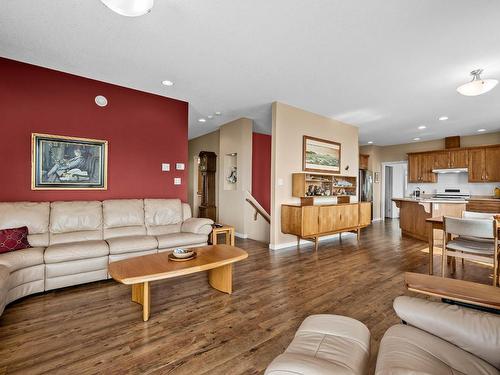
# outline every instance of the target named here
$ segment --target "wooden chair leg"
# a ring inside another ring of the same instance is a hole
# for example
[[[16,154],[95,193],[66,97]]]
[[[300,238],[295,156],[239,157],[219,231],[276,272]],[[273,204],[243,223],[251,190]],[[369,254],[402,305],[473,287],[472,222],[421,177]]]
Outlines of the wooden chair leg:
[[[446,254],[446,245],[444,244],[442,251],[442,277],[445,277],[446,273],[447,263],[447,258],[448,258]]]

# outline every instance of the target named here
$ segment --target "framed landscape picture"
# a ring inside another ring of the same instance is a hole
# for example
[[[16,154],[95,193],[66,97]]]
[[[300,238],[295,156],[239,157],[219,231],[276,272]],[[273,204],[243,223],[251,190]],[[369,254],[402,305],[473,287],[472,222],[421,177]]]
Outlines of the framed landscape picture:
[[[107,190],[107,163],[108,141],[100,140],[33,133],[32,138],[32,190],[62,190],[66,189],[81,190]]]
[[[329,173],[340,173],[341,163],[341,144],[336,142],[331,141],[307,136],[303,136],[303,170],[307,171]]]

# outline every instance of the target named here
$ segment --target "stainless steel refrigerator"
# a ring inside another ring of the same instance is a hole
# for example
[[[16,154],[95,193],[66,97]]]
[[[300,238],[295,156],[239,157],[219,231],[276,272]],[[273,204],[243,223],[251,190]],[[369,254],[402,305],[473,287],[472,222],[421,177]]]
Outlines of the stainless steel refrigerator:
[[[367,170],[363,170],[359,169],[359,197],[360,201],[367,202],[373,202],[373,172]],[[373,203],[372,204],[372,220],[373,218]]]

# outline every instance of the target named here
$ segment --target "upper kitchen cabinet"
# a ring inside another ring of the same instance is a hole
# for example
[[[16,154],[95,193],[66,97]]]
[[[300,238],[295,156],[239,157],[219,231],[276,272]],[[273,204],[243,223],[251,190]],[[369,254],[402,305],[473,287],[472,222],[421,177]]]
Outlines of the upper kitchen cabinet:
[[[487,147],[485,150],[485,181],[490,182],[500,182],[500,146],[495,146],[493,147]]]
[[[449,153],[449,157],[450,167],[453,168],[464,168],[468,167],[468,150],[466,149],[458,149],[454,150],[450,150]]]
[[[431,171],[435,168],[435,162],[433,153],[419,153],[417,154],[408,154],[408,182],[421,183],[432,183],[437,181],[436,174]]]
[[[359,154],[359,169],[366,170],[368,170],[369,155],[365,154]]]
[[[484,182],[485,170],[485,148],[476,148],[468,150],[468,182]]]
[[[450,152],[448,151],[439,151],[437,152],[433,152],[434,158],[434,168],[437,169],[441,169],[450,168]]]

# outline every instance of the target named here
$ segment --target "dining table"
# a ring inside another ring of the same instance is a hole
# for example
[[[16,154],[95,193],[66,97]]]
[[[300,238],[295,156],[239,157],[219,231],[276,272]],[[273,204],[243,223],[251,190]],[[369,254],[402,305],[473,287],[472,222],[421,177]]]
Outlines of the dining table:
[[[434,231],[435,229],[444,231],[444,220],[442,215],[438,217],[434,217],[426,219],[427,224],[429,227],[428,245],[429,253],[429,275],[433,275],[433,266],[434,244]],[[497,222],[499,222],[499,225],[497,229],[500,238],[500,218],[496,217]]]

